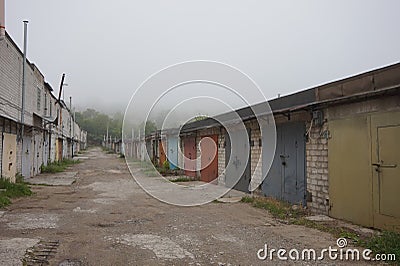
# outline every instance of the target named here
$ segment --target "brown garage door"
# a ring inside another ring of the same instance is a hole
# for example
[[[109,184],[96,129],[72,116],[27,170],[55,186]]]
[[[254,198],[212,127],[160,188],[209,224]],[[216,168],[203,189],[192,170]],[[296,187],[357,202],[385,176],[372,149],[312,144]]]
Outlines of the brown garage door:
[[[218,177],[218,145],[217,147],[218,139],[218,135],[213,135],[209,136],[203,137],[200,143],[201,155],[201,181],[207,182],[211,182]]]
[[[196,177],[196,161],[191,161],[196,159],[196,145],[195,138],[193,137],[189,137],[184,139],[184,153],[185,157],[184,162],[185,171],[185,175],[193,177]]]

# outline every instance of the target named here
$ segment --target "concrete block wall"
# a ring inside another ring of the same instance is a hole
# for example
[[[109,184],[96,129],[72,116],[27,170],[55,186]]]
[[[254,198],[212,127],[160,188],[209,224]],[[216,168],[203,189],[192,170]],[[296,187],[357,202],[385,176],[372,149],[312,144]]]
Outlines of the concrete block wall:
[[[329,187],[328,156],[329,128],[329,121],[369,113],[384,111],[393,111],[400,110],[400,95],[370,99],[365,101],[333,106],[329,107],[323,111],[326,120],[322,127],[313,126],[310,132],[310,136],[306,144],[306,166],[307,182],[308,200],[307,205],[313,213],[324,214],[329,215]],[[310,125],[310,121],[306,125],[308,130]]]
[[[251,167],[251,182],[250,187],[251,185],[252,189],[256,189],[257,188],[255,184],[259,184],[261,183],[262,175],[262,148],[261,133],[259,125],[256,119],[251,119],[253,120],[246,121],[245,124],[246,128],[251,128],[250,145]]]
[[[310,122],[306,122],[306,127],[309,132],[308,138],[306,144],[306,169],[307,191],[307,207],[314,213],[327,215],[329,210],[329,197],[328,162],[328,125],[326,122],[321,126],[315,126],[314,124],[310,130]]]
[[[220,133],[218,137],[218,184],[223,185],[225,185],[225,140],[225,130],[224,128],[220,128]]]

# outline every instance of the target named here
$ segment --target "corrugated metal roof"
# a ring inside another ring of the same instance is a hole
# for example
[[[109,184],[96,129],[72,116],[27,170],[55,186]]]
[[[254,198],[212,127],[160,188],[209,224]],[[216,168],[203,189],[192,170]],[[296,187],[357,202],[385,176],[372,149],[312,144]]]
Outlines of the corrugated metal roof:
[[[339,94],[335,97],[327,99],[317,99],[318,92],[322,89],[326,90],[328,89],[332,90],[332,95],[337,88],[355,80],[383,73],[386,71],[392,71],[400,68],[400,62],[392,65],[363,73],[350,77],[318,86],[295,93],[285,96],[273,99],[268,101],[271,109],[269,111],[267,107],[264,107],[266,103],[262,102],[249,107],[242,108],[237,110],[210,118],[186,124],[181,128],[181,133],[187,133],[201,129],[211,128],[212,127],[221,126],[218,120],[224,122],[238,120],[238,115],[243,121],[255,118],[253,110],[254,110],[259,114],[269,114],[271,110],[274,114],[289,113],[294,111],[315,108],[319,105],[325,105],[354,100],[390,93],[399,93],[400,81],[395,80],[391,77],[392,86],[365,91],[355,92],[349,95]],[[372,78],[370,82],[375,82]]]

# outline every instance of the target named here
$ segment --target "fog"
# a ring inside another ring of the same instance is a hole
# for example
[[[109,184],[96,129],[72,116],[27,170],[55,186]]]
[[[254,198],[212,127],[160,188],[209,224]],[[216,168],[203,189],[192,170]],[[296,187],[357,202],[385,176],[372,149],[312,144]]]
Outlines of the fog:
[[[400,30],[399,1],[227,1],[176,1],[123,1],[87,0],[83,1],[25,0],[6,0],[6,29],[20,47],[22,47],[23,20],[29,20],[28,37],[28,58],[37,65],[57,93],[62,72],[66,74],[65,97],[73,96],[73,105],[80,109],[91,107],[107,112],[124,111],[135,90],[151,75],[170,65],[193,60],[208,60],[222,62],[237,68],[251,77],[259,86],[267,99],[286,94],[400,61]],[[207,91],[210,87],[199,84],[182,87],[178,95],[170,95],[174,100],[186,98],[193,94],[181,91]],[[194,112],[210,114],[222,111],[220,105],[211,103],[205,108],[188,108]],[[169,111],[173,102],[165,99],[159,111]],[[225,91],[213,91],[221,97],[232,99]],[[250,97],[250,104],[263,99]],[[233,99],[235,108],[244,104]]]

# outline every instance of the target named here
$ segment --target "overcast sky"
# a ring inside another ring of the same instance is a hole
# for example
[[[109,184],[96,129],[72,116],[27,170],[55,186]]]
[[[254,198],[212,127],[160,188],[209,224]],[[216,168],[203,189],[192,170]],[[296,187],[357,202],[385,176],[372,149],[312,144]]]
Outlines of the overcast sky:
[[[169,65],[184,61],[201,59],[223,62],[238,68],[254,79],[268,98],[274,98],[278,93],[283,95],[400,61],[400,1],[318,1],[252,1],[214,0],[198,1],[152,0],[140,1],[116,0],[112,1],[98,0],[6,0],[6,30],[21,48],[23,41],[23,20],[29,20],[28,58],[38,66],[57,93],[62,72],[66,72],[66,97],[72,95],[75,103],[82,107],[111,108],[124,109],[133,92],[148,76]]]

